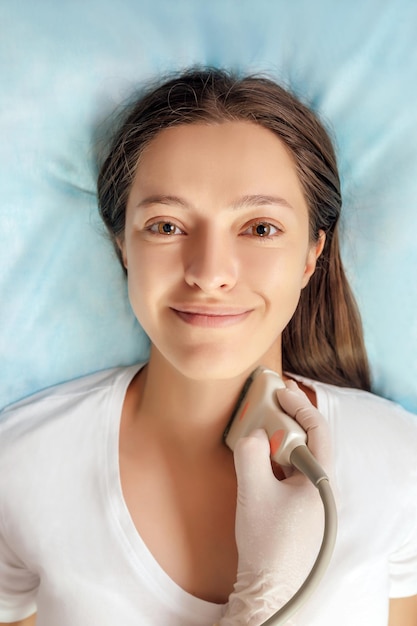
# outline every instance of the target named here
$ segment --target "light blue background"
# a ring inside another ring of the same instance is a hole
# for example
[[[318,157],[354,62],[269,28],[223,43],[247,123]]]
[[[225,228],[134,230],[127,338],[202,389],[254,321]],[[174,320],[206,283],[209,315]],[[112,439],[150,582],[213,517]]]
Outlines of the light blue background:
[[[337,143],[345,202],[343,225],[344,259],[362,311],[376,391],[417,412],[417,46],[416,41],[417,3],[412,0],[171,0],[67,0],[1,0],[0,5],[0,136],[0,407],[50,384],[110,366],[131,363],[145,357],[148,343],[129,310],[124,280],[96,214],[92,136],[99,122],[141,82],[161,72],[198,63],[230,66],[250,72],[265,71],[288,85],[320,111],[333,130]]]

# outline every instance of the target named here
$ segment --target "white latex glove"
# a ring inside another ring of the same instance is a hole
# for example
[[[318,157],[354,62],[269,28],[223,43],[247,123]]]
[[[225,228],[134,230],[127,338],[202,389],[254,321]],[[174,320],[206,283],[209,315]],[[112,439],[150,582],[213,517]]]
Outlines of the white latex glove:
[[[234,456],[238,487],[235,533],[238,551],[238,567],[237,580],[218,626],[259,626],[287,602],[299,588],[309,573],[318,553],[323,536],[323,506],[317,489],[307,478],[297,471],[280,482],[274,475],[271,467],[269,442],[265,430],[256,430],[250,436],[240,439],[235,447]],[[309,449],[327,473],[331,470],[328,425],[323,417],[293,381],[288,381],[286,389],[281,389],[277,392],[279,402],[284,410],[298,422],[307,433]],[[296,624],[294,620],[286,624]]]

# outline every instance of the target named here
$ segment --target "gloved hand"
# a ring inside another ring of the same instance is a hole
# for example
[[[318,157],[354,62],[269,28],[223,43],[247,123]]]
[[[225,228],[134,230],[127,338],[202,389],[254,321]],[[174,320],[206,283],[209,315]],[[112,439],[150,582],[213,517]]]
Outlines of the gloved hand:
[[[238,551],[238,567],[237,580],[218,626],[259,626],[287,602],[299,588],[309,573],[318,553],[323,536],[323,506],[316,488],[304,475],[297,471],[280,481],[275,477],[271,467],[269,442],[265,430],[256,430],[250,436],[240,439],[235,446],[234,457],[238,486],[235,535]],[[307,433],[309,449],[327,472],[331,471],[331,460],[328,427],[323,417],[293,381],[288,381],[287,388],[277,391],[279,402],[284,410],[297,421]]]

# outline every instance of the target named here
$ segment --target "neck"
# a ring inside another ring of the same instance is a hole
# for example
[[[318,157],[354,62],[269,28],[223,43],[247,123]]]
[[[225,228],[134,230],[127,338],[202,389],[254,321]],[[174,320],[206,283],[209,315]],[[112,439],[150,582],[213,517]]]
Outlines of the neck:
[[[153,350],[149,363],[133,383],[130,396],[133,401],[130,412],[134,421],[142,428],[146,428],[155,433],[161,441],[165,441],[167,445],[174,446],[182,455],[196,453],[204,456],[211,455],[215,450],[224,449],[223,434],[247,377],[251,374],[256,365],[237,376],[229,379],[215,380],[193,380],[183,375],[169,363],[157,352]],[[272,364],[262,360],[263,364],[272,367]]]

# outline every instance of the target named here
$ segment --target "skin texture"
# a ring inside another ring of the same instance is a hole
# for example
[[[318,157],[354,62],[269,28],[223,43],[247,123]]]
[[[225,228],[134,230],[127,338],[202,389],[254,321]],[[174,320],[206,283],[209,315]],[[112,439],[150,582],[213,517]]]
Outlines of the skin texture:
[[[417,596],[411,596],[411,597],[392,599],[390,602],[390,613],[388,626],[415,626],[417,623]]]
[[[321,251],[321,243],[312,246],[309,241],[307,208],[293,164],[286,149],[270,131],[250,123],[234,122],[214,125],[190,125],[164,130],[150,145],[140,163],[128,203],[126,233],[122,248],[128,275],[129,294],[135,314],[164,360],[190,379],[209,379],[230,378],[250,368],[274,346],[276,363],[280,363],[279,336],[294,312],[302,288],[315,268],[316,255]],[[268,224],[270,238],[252,234],[258,222]],[[174,230],[172,235],[158,234],[164,224]],[[224,315],[210,318],[190,312]]]

